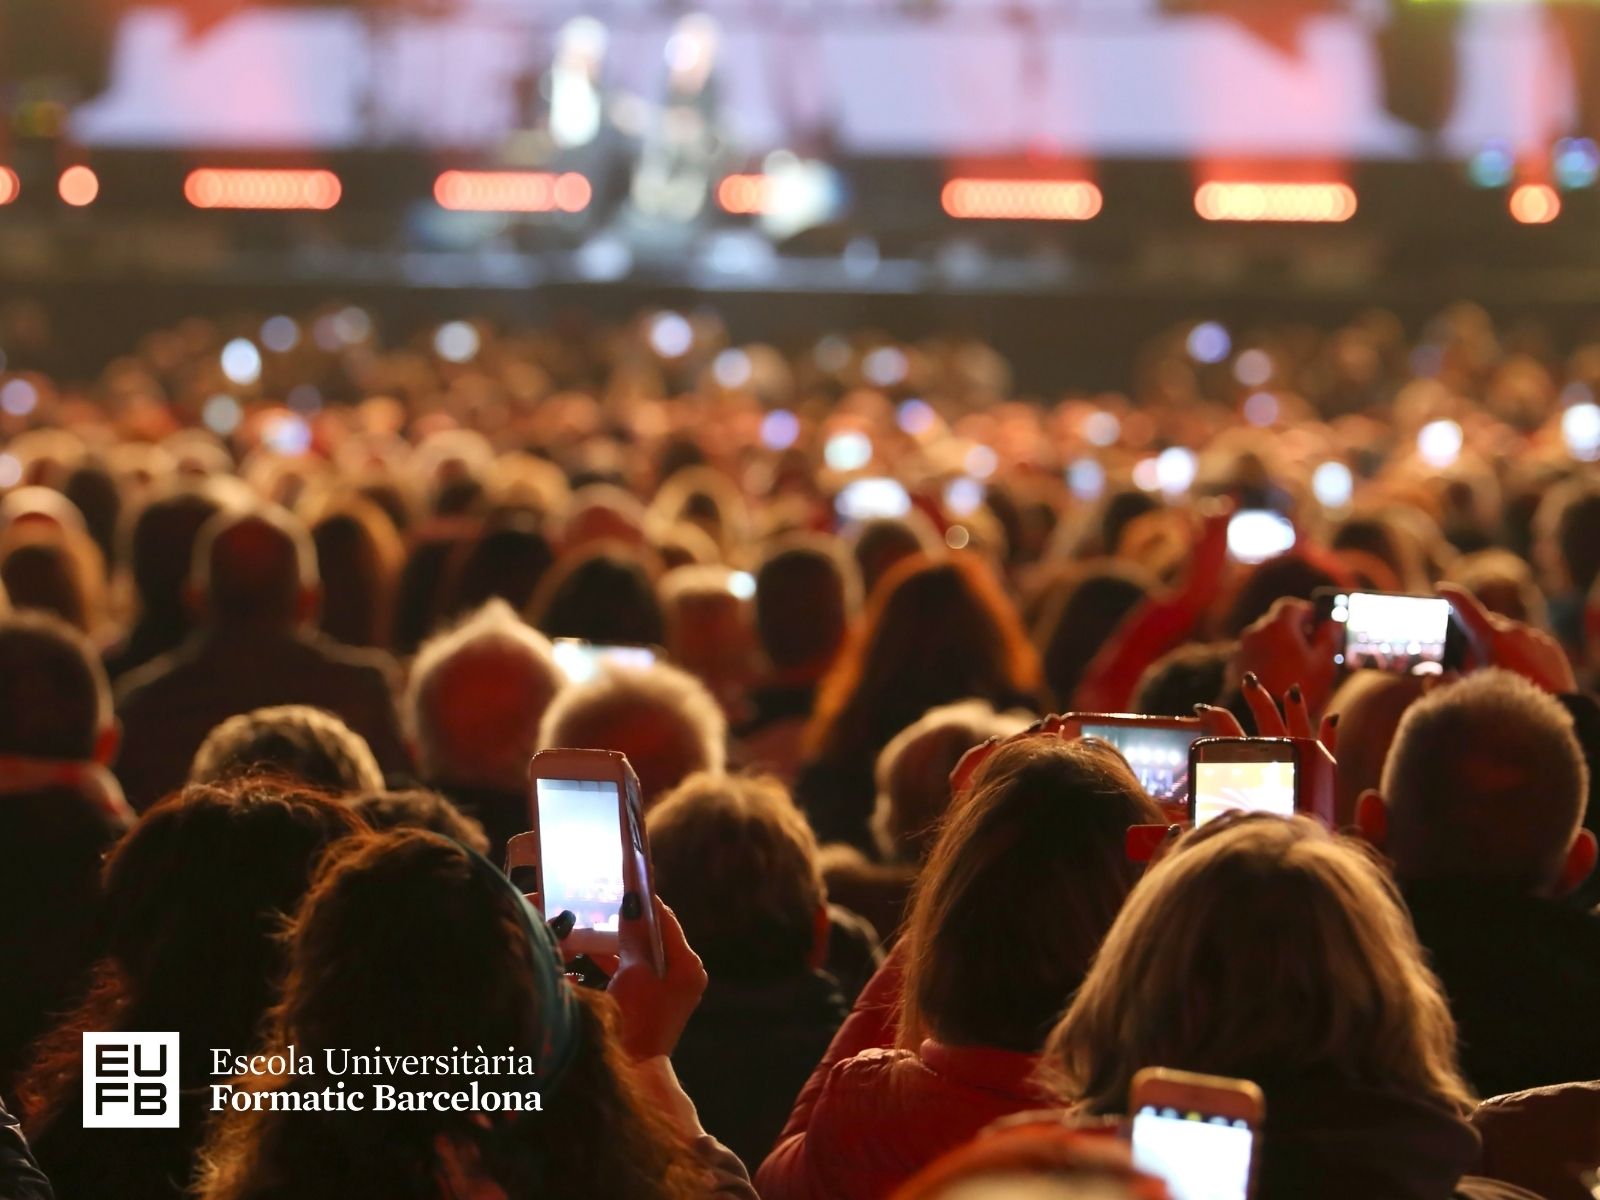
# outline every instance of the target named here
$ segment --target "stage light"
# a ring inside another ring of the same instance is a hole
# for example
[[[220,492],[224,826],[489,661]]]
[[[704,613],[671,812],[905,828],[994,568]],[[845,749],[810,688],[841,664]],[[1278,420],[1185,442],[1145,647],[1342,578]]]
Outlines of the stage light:
[[[195,207],[205,209],[285,210],[325,210],[333,208],[341,199],[342,187],[337,175],[326,170],[199,168],[188,174],[184,189],[186,199]]]
[[[85,207],[93,203],[100,191],[100,184],[97,176],[93,170],[86,166],[77,165],[67,168],[60,176],[58,182],[58,194],[65,203],[74,207]]]
[[[1525,224],[1543,224],[1553,222],[1561,212],[1561,201],[1557,192],[1547,184],[1522,184],[1512,192],[1509,201],[1510,214],[1517,222]]]
[[[767,211],[772,189],[770,180],[764,174],[737,174],[727,176],[719,182],[717,189],[717,200],[720,207],[729,214],[742,216],[761,215]]]
[[[687,354],[693,346],[694,331],[690,322],[681,315],[673,312],[663,312],[651,320],[647,336],[652,349],[663,359],[678,359]]]
[[[1176,496],[1187,492],[1192,485],[1197,473],[1197,460],[1193,451],[1182,447],[1168,447],[1156,457],[1156,477],[1160,490],[1170,496]]]
[[[873,444],[865,434],[851,431],[835,435],[826,442],[824,449],[824,460],[830,469],[840,472],[849,472],[862,469],[871,462],[873,454]]]
[[[592,188],[586,177],[573,171],[566,173],[450,170],[438,175],[433,193],[439,205],[447,210],[477,212],[577,213],[587,208],[592,198]]]
[[[20,193],[20,181],[15,171],[7,167],[0,167],[0,206],[8,204],[15,200]]]
[[[1561,188],[1570,190],[1590,187],[1600,176],[1600,149],[1591,138],[1565,138],[1556,143],[1552,164],[1556,181]]]
[[[1100,190],[1094,183],[1081,180],[1020,180],[957,178],[945,183],[941,197],[944,212],[958,219],[995,220],[1076,221],[1091,219],[1101,211],[1104,199]]]
[[[1354,191],[1348,184],[1332,182],[1310,183],[1285,183],[1209,181],[1201,185],[1195,195],[1195,209],[1202,218],[1209,221],[1254,222],[1336,223],[1349,220],[1357,210],[1357,199]]]

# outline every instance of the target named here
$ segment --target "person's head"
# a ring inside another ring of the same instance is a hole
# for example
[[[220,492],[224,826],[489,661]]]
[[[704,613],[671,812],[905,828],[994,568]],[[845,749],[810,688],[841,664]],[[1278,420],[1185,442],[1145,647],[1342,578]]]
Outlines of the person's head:
[[[950,775],[966,751],[992,737],[1007,737],[1024,729],[1029,719],[1021,713],[999,713],[983,700],[966,700],[932,709],[892,738],[876,758],[875,773],[877,796],[871,826],[876,846],[886,862],[917,866],[927,859],[951,799]]]
[[[1555,586],[1585,596],[1600,577],[1600,485],[1589,478],[1571,480],[1551,489],[1539,507],[1535,520],[1541,555]]]
[[[1540,629],[1548,629],[1550,625],[1548,605],[1536,582],[1532,568],[1527,561],[1507,550],[1496,548],[1465,555],[1452,564],[1445,578],[1461,585],[1471,592],[1491,611]]]
[[[1238,649],[1237,642],[1220,641],[1181,646],[1158,659],[1143,672],[1136,686],[1132,706],[1134,712],[1154,716],[1191,717],[1197,703],[1216,704],[1224,693],[1228,668]]]
[[[315,546],[303,523],[279,507],[264,505],[247,512],[224,511],[209,519],[196,539],[188,585],[190,602],[214,628],[288,630],[311,621],[320,600]]]
[[[830,543],[820,538],[795,539],[781,545],[765,558],[756,572],[755,621],[759,644],[777,674],[820,678],[842,650],[859,591],[859,583]]]
[[[110,687],[98,654],[82,633],[52,615],[35,611],[0,616],[0,756],[108,763],[114,758],[118,742],[118,728],[113,716]]]
[[[564,689],[546,711],[537,738],[540,748],[597,748],[621,752],[627,757],[639,778],[643,800],[647,808],[694,772],[720,773],[725,763],[727,722],[714,698],[697,679],[676,668],[659,663],[645,669],[604,668],[592,681]]]
[[[81,1008],[43,1041],[20,1094],[33,1122],[76,1111],[76,1082],[83,1030],[140,1029],[178,1030],[183,1036],[183,1077],[191,1083],[210,1073],[210,1046],[252,1045],[257,1027],[280,982],[282,961],[281,924],[300,904],[319,860],[331,844],[360,830],[359,819],[342,804],[284,782],[259,779],[217,784],[191,784],[154,805],[111,853],[104,870],[102,959],[95,968],[93,985]]]
[[[48,612],[86,633],[96,633],[104,616],[105,591],[104,569],[98,549],[80,529],[38,521],[24,521],[13,524],[0,533],[0,579],[14,608]]]
[[[1592,870],[1597,852],[1594,837],[1581,827],[1588,795],[1588,768],[1569,713],[1557,700],[1518,675],[1492,668],[1435,689],[1410,706],[1400,721],[1383,770],[1379,792],[1362,796],[1357,817],[1368,837],[1385,848],[1402,880],[1461,877],[1498,881],[1538,894],[1561,894],[1578,887]]]
[[[1342,828],[1354,822],[1358,799],[1365,790],[1379,788],[1385,763],[1400,722],[1407,709],[1423,692],[1424,678],[1376,670],[1361,670],[1351,673],[1336,689],[1325,707],[1324,716],[1336,718],[1339,739],[1335,805],[1336,827]]]
[[[1133,1168],[1130,1146],[1124,1140],[1077,1127],[1052,1114],[1038,1113],[1013,1117],[992,1127],[981,1137],[953,1149],[923,1169],[894,1194],[893,1200],[1170,1200],[1164,1183]]]
[[[670,659],[717,690],[744,683],[752,673],[754,639],[749,600],[737,592],[740,576],[721,565],[686,565],[672,569],[662,577],[658,591],[665,620],[666,646]]]
[[[930,524],[922,514],[914,511],[903,518],[882,517],[864,522],[856,532],[851,544],[851,551],[864,595],[871,598],[879,583],[890,570],[905,559],[930,555],[938,549],[938,540]]]
[[[555,560],[555,555],[549,538],[539,529],[537,519],[530,514],[520,512],[503,516],[465,547],[451,579],[446,611],[456,614],[473,610],[493,599],[501,599],[519,612],[526,609]]]
[[[661,644],[665,639],[665,622],[650,575],[642,563],[642,552],[614,543],[607,543],[560,559],[543,579],[530,606],[531,623],[551,637],[573,637],[604,644],[626,643]]]
[[[463,812],[446,797],[427,789],[417,788],[400,791],[373,791],[345,800],[371,829],[380,832],[405,829],[424,830],[443,835],[480,854],[488,854],[489,840],[480,822]]]
[[[459,624],[425,642],[414,659],[402,711],[422,777],[435,783],[517,790],[526,786],[527,763],[538,746],[540,722],[565,682],[547,638],[521,621],[504,600],[491,600]]]
[[[1124,760],[1104,743],[1040,737],[1001,745],[980,769],[969,794],[951,811],[918,881],[903,938],[906,950],[900,1044],[914,1050],[926,1036],[951,1045],[980,1045],[1034,1053],[1084,977],[1102,941],[1139,875],[1126,856],[1125,839],[1129,826],[1161,822],[1160,808],[1144,793]],[[994,958],[997,943],[1005,946],[1003,966]]]
[[[403,545],[387,514],[375,504],[360,498],[349,498],[317,520],[311,529],[322,587],[319,627],[330,637],[351,646],[386,646],[393,618],[397,582],[404,555]]]
[[[374,790],[383,787],[383,773],[366,741],[334,714],[306,705],[284,705],[262,708],[226,719],[212,730],[196,753],[189,771],[190,783],[218,783],[264,773],[284,775],[296,782],[335,795]]]
[[[184,604],[184,592],[192,564],[194,545],[203,526],[221,510],[220,501],[206,488],[184,488],[159,496],[142,507],[124,529],[124,560],[130,564],[135,591],[138,595],[140,624],[162,628],[167,643],[174,644],[191,628],[191,618]]]
[[[779,782],[772,779],[698,773],[686,779],[651,809],[647,823],[656,892],[672,907],[711,978],[761,984],[797,975],[819,964],[827,946],[826,896],[817,861],[817,844],[808,823]]]
[[[486,1091],[539,1089],[542,1111],[481,1116],[452,1109],[348,1115],[288,1111],[268,1103],[258,1111],[231,1112],[212,1133],[201,1192],[218,1200],[279,1194],[309,1197],[440,1195],[440,1179],[462,1175],[503,1195],[582,1195],[675,1198],[697,1195],[698,1177],[659,1113],[641,1102],[617,1049],[610,998],[573,989],[564,980],[558,951],[544,924],[499,871],[455,842],[432,833],[404,830],[355,839],[329,858],[288,934],[287,971],[280,1001],[268,1019],[266,1045],[322,1057],[326,1051],[380,1046],[386,1055],[451,1056],[460,1051],[528,1057],[535,1070],[479,1080]],[[274,1093],[322,1088],[325,1082],[287,1075],[252,1078],[244,1087]],[[420,1081],[401,1077],[400,1087],[415,1091]]]
[[[1035,634],[1048,687],[1060,707],[1070,707],[1077,688],[1095,655],[1108,642],[1120,624],[1154,589],[1154,581],[1141,569],[1113,561],[1093,567],[1076,577],[1063,578],[1043,612]]]
[[[1151,1065],[1253,1080],[1263,1086],[1271,1112],[1273,1083],[1315,1075],[1394,1092],[1463,1112],[1471,1106],[1456,1060],[1454,1023],[1394,886],[1363,845],[1331,835],[1309,818],[1247,817],[1217,822],[1183,839],[1137,886],[1105,939],[1100,955],[1045,1047],[1043,1073],[1063,1099],[1099,1113],[1125,1113],[1132,1076]]]
[[[1037,693],[1040,679],[1039,663],[1013,606],[988,567],[974,556],[958,555],[937,561],[917,557],[900,562],[878,585],[854,640],[821,684],[810,734],[813,748],[827,758],[872,757],[895,733],[933,706],[975,696],[997,702]]]
[[[1278,600],[1286,596],[1309,600],[1320,590],[1332,587],[1348,587],[1348,578],[1336,560],[1308,549],[1298,550],[1270,559],[1252,568],[1233,600],[1223,621],[1224,633],[1234,638],[1267,613]]]

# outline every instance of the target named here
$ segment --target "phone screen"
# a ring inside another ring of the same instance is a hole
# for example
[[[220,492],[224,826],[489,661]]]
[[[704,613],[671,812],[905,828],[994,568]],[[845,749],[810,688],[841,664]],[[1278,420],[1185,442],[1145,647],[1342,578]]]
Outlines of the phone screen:
[[[1164,1179],[1173,1200],[1248,1200],[1254,1131],[1245,1120],[1145,1104],[1135,1114],[1132,1127],[1132,1151],[1136,1167]]]
[[[1357,592],[1335,595],[1330,617],[1346,627],[1342,649],[1334,655],[1336,662],[1352,670],[1372,669],[1409,674],[1439,673],[1443,668],[1451,616],[1450,603],[1442,598]]]
[[[566,909],[575,915],[574,928],[618,932],[625,887],[619,787],[614,781],[537,778],[536,785],[540,850],[544,875],[542,896],[545,914],[552,917]]]
[[[1167,728],[1130,725],[1085,723],[1080,726],[1082,736],[1097,738],[1113,745],[1127,761],[1147,794],[1157,802],[1181,800],[1187,795],[1189,751],[1192,743],[1201,735],[1198,728]]]
[[[1229,811],[1264,812],[1287,817],[1295,812],[1296,764],[1291,761],[1202,762],[1195,765],[1194,810],[1194,825],[1198,827]]]
[[[1256,564],[1290,551],[1296,545],[1296,534],[1292,520],[1280,513],[1267,509],[1241,509],[1230,519],[1227,535],[1229,553],[1235,561],[1246,564]]]
[[[648,646],[614,645],[595,644],[577,639],[556,639],[553,643],[553,652],[557,665],[570,682],[580,684],[592,680],[605,665],[630,670],[648,669],[656,660],[655,652]]]
[[[834,506],[839,517],[845,520],[865,520],[902,517],[908,514],[911,508],[910,498],[903,485],[891,478],[863,478],[849,483],[839,492]]]

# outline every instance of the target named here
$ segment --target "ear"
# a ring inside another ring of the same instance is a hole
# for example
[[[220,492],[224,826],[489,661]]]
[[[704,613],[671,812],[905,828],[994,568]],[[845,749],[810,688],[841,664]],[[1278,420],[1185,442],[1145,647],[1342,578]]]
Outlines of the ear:
[[[1557,894],[1563,896],[1573,893],[1593,872],[1600,849],[1594,833],[1585,828],[1579,830],[1568,850],[1557,885]]]
[[[92,760],[102,766],[108,766],[114,761],[122,740],[122,729],[119,721],[113,717],[97,734]]]
[[[1361,836],[1376,848],[1384,850],[1387,840],[1387,811],[1385,802],[1377,791],[1369,788],[1364,790],[1357,799],[1355,811],[1355,825]]]
[[[808,966],[814,970],[821,969],[827,961],[831,929],[831,925],[826,902],[817,905],[813,915],[813,941]]]
[[[301,586],[297,595],[295,615],[296,624],[300,626],[310,626],[317,622],[322,601],[322,589],[320,584],[306,584]]]

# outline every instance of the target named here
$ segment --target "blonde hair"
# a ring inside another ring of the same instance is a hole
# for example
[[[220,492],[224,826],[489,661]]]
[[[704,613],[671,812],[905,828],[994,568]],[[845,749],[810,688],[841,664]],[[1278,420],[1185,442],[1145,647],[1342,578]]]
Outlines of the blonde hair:
[[[1220,822],[1187,838],[1135,888],[1073,1003],[1047,1041],[1041,1075],[1063,1097],[1101,1113],[1125,1111],[1131,1078],[1141,1067],[1160,1066],[1264,1081],[1318,1072],[1411,1094],[1465,1113],[1473,1104],[1457,1063],[1455,1027],[1439,983],[1427,966],[1396,888],[1362,846],[1330,834],[1312,820],[1255,816]]]

